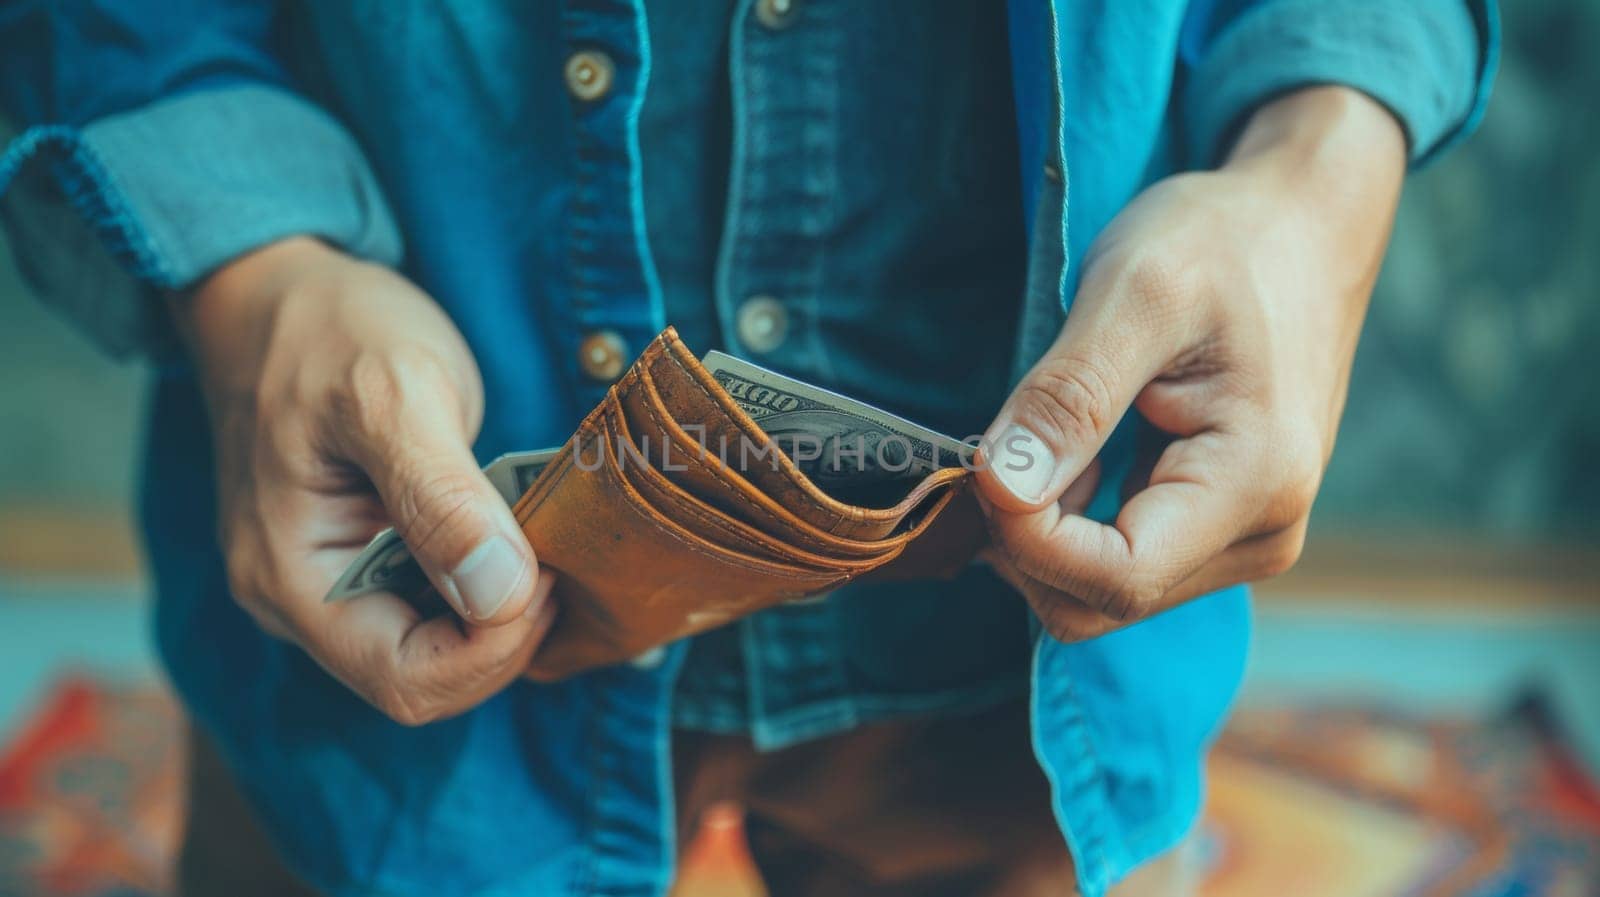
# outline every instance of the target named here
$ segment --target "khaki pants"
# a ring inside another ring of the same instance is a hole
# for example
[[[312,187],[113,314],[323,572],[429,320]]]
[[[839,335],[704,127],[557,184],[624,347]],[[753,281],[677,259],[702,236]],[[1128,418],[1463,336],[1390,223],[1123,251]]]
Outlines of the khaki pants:
[[[1025,705],[1016,703],[975,715],[879,724],[763,755],[744,738],[680,732],[674,740],[679,833],[694,832],[703,813],[716,802],[733,801],[747,808],[746,828],[751,851],[773,897],[1067,897],[1075,893],[1072,862],[1051,815],[1046,779],[1031,755]],[[180,862],[180,891],[186,897],[317,897],[284,869],[212,746],[202,737],[192,738],[190,822]],[[1151,864],[1115,890],[1116,897],[1186,897],[1194,891],[1181,857],[1171,856]]]

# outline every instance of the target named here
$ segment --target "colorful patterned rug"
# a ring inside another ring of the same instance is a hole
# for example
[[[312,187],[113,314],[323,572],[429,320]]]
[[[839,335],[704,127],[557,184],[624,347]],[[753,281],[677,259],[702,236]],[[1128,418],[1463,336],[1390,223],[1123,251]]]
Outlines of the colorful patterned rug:
[[[1207,857],[1206,897],[1402,897],[1595,897],[1600,894],[1600,791],[1569,749],[1540,703],[1529,699],[1497,719],[1473,725],[1461,721],[1421,720],[1365,709],[1329,708],[1241,712],[1231,723],[1213,755],[1203,843]]]
[[[13,740],[0,753],[0,895],[6,897],[129,897],[169,893],[170,869],[182,824],[181,721],[176,705],[165,693],[153,689],[120,690],[89,679],[76,677],[59,681]]]
[[[1334,707],[1241,711],[1230,726],[1211,761],[1211,793],[1199,850],[1206,865],[1204,897],[1593,897],[1600,892],[1600,788],[1578,763],[1540,703],[1530,699],[1491,721],[1421,720],[1370,709]],[[169,893],[171,861],[181,828],[181,719],[170,698],[156,690],[123,690],[85,677],[60,681],[0,755],[0,897],[148,897]],[[717,816],[690,848],[675,897],[754,897],[762,892],[741,841],[736,810]]]

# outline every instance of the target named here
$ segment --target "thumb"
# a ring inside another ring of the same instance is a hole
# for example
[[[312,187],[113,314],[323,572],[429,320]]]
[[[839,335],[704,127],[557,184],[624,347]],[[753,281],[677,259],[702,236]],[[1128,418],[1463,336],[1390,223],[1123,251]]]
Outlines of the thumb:
[[[1119,311],[1127,306],[1114,295],[1081,295],[1056,341],[1017,386],[983,437],[977,473],[982,494],[999,509],[1014,513],[1032,513],[1055,502],[1090,464],[1143,388],[1158,375],[1168,355],[1162,339]]]
[[[465,620],[478,625],[502,625],[533,611],[537,565],[533,551],[501,497],[478,467],[457,424],[441,415],[441,420],[414,419],[370,441],[360,458],[399,534],[436,589]]]

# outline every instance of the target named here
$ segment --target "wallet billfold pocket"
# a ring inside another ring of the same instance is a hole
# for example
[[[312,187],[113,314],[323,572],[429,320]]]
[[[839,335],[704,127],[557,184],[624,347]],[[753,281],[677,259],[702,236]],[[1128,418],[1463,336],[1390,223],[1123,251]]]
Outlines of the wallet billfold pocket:
[[[552,595],[560,614],[530,665],[529,676],[545,682],[631,658],[656,646],[718,626],[769,607],[823,593],[855,578],[949,577],[966,565],[984,540],[984,526],[964,467],[941,468],[908,485],[902,497],[887,507],[863,507],[835,497],[810,480],[736,403],[669,329],[655,338],[514,506],[516,518],[543,566],[558,574]]]

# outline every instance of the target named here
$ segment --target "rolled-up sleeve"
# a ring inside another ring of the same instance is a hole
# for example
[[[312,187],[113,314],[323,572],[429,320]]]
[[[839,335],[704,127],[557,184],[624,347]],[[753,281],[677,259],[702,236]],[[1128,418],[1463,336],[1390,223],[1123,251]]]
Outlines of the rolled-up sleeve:
[[[1412,164],[1424,164],[1471,131],[1483,114],[1498,57],[1498,16],[1492,0],[1222,0],[1198,4],[1185,35],[1183,57],[1185,77],[1181,95],[1185,148],[1193,165],[1208,166],[1219,162],[1248,113],[1265,101],[1294,88],[1318,84],[1339,84],[1358,89],[1385,105],[1405,127]]]
[[[162,353],[173,344],[162,294],[185,288],[230,259],[274,240],[297,234],[316,235],[360,256],[392,264],[401,258],[401,239],[374,175],[356,141],[334,118],[292,89],[268,46],[273,4],[237,2],[199,5],[186,30],[161,16],[138,17],[119,6],[118,28],[107,28],[95,3],[61,3],[0,25],[0,49],[37,54],[27,86],[6,89],[9,111],[31,123],[0,155],[0,220],[19,270],[33,292],[68,315],[112,354]],[[39,38],[33,46],[17,47],[27,33]]]

